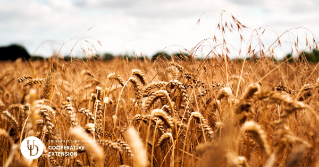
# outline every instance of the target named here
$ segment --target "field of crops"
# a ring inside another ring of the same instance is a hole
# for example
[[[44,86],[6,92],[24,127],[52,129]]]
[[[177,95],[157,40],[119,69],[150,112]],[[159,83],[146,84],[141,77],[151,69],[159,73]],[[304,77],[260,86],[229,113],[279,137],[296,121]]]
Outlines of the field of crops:
[[[98,60],[86,61],[65,61],[52,58],[46,61],[25,62],[20,59],[14,62],[2,62],[0,79],[1,137],[1,164],[12,166],[167,166],[306,166],[316,165],[318,157],[318,127],[319,119],[317,109],[319,83],[317,65],[302,61],[297,61],[293,63],[277,62],[266,58],[255,61],[238,62],[217,58],[210,58],[203,60],[189,59],[185,61],[171,60],[144,61],[136,60],[128,61],[115,59],[107,62]],[[29,136],[35,136],[42,140],[46,147],[41,157],[32,161],[23,157],[19,150],[20,141]],[[56,156],[49,156],[49,145],[84,145],[85,150],[77,150],[77,156],[70,157]],[[73,142],[76,140],[96,140],[96,142]],[[59,140],[70,140],[63,143]]]

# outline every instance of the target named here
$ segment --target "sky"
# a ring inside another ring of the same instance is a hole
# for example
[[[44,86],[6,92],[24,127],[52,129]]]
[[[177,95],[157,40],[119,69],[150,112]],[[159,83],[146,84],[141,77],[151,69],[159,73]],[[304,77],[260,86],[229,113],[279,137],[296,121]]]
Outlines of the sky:
[[[240,47],[247,49],[251,35],[255,30],[262,31],[265,27],[267,32],[262,35],[262,40],[270,46],[281,34],[290,29],[302,27],[282,36],[281,43],[290,44],[279,49],[281,55],[291,51],[291,45],[299,37],[298,49],[306,48],[305,36],[310,43],[319,36],[319,9],[318,11],[319,1],[312,0],[292,0],[288,1],[268,0],[152,0],[107,0],[103,1],[93,0],[0,0],[0,45],[7,45],[15,43],[25,46],[30,54],[41,55],[48,57],[55,53],[59,53],[63,55],[89,55],[94,53],[133,54],[150,56],[160,51],[171,53],[194,49],[203,39],[211,39],[215,36],[222,38],[221,34],[217,27],[218,23],[221,19],[221,12],[225,11],[222,18],[225,22],[232,23],[232,15],[248,28],[240,32],[233,31],[225,35],[226,41],[232,43],[231,47],[238,49]],[[199,55],[207,53],[215,44],[211,40],[201,44],[203,49],[195,54]],[[244,36],[246,44],[239,45],[239,33]],[[230,57],[236,55],[235,50]]]

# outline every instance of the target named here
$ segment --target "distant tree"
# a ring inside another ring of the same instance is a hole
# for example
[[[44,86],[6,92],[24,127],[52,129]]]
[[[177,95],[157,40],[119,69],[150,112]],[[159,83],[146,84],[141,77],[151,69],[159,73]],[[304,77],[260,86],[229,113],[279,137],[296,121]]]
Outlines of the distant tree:
[[[165,52],[159,52],[153,55],[151,60],[153,61],[161,59],[171,60],[171,56],[169,55]]]
[[[66,57],[65,55],[63,59],[66,61],[70,61],[71,59],[72,58],[68,55],[66,55]]]
[[[35,55],[31,57],[31,61],[39,60],[43,60],[47,59],[39,55]]]
[[[318,63],[319,61],[319,50],[317,49],[313,49],[313,50],[308,52],[306,51],[301,52],[298,56],[297,58],[298,60],[302,60],[302,61],[306,60],[313,63]],[[286,57],[290,55],[288,53],[288,55]]]
[[[125,54],[123,55],[118,56],[119,59],[122,60],[126,60],[130,61],[135,58],[135,57]]]
[[[96,55],[93,55],[89,58],[95,60],[99,60],[100,58],[99,54],[94,54]]]
[[[191,56],[187,53],[177,52],[179,53],[174,53],[173,56],[178,59],[181,60],[183,60],[184,61],[189,59],[190,57]]]
[[[13,45],[5,46],[0,47],[0,60],[15,60],[19,58],[22,58],[24,60],[29,60],[31,56],[30,55],[24,47],[20,45],[16,44],[11,44]]]
[[[289,55],[288,53],[284,59],[285,62],[287,59],[289,63],[292,63],[294,60],[294,58],[292,58],[292,54],[290,52]]]
[[[149,60],[149,58],[147,56],[143,57],[144,56],[139,56],[138,58],[140,61]]]
[[[114,56],[113,55],[109,53],[105,53],[104,55],[103,53],[103,60],[106,61],[113,60],[114,58]]]

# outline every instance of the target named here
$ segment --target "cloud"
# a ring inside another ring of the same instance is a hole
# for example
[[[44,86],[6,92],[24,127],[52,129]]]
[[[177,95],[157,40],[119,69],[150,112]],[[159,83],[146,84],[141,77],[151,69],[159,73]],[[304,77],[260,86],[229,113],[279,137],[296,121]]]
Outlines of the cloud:
[[[195,3],[191,0],[177,0],[171,1],[165,0],[161,1],[149,0],[137,0],[133,1],[129,0],[113,0],[107,1],[85,0],[78,0],[73,3],[77,6],[83,9],[90,9],[110,11],[116,11],[120,13],[134,17],[145,18],[157,18],[172,19],[184,17],[188,17],[196,15],[199,16],[203,12],[214,9],[219,10],[215,7],[218,2],[204,1],[200,3]]]
[[[175,45],[180,45],[188,49],[190,49],[203,39],[213,36],[221,10],[225,10],[232,14],[245,25],[252,29],[258,28],[265,25],[272,26],[279,34],[285,30],[299,26],[305,26],[312,30],[314,34],[319,34],[319,25],[316,23],[319,18],[319,13],[316,9],[318,2],[309,0],[299,1],[295,0],[291,1],[262,0],[258,1],[248,0],[239,0],[215,1],[205,0],[201,1],[185,0],[175,0],[171,1],[167,0],[160,1],[152,0],[110,0],[106,1],[90,0],[73,0],[67,1],[63,0],[32,0],[28,1],[20,0],[5,0],[0,2],[0,44],[21,43],[25,44],[31,53],[44,41],[51,40],[56,41],[49,44],[40,46],[39,54],[47,53],[63,45],[64,53],[67,55],[76,42],[76,40],[71,40],[64,45],[62,44],[74,37],[91,37],[87,39],[94,45],[99,52],[109,52],[117,54],[123,52],[121,51],[132,53],[133,50],[137,50],[147,55],[151,55],[160,50],[168,46]],[[77,43],[76,48],[80,52],[82,48],[87,48],[91,46],[88,42],[82,41]],[[97,44],[96,40],[102,41],[102,47]],[[168,47],[172,49],[178,50],[178,47]],[[196,24],[200,17],[200,25]]]
[[[257,5],[261,6],[264,5],[265,0],[228,0],[233,3],[241,6],[245,5],[249,5],[249,6],[253,5]]]

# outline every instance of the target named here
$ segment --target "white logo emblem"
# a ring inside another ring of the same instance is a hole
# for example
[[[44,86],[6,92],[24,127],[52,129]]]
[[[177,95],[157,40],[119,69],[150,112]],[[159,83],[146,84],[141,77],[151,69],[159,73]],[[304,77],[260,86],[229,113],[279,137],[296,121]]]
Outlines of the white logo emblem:
[[[22,141],[20,149],[21,149],[21,152],[25,158],[30,159],[35,159],[41,156],[43,152],[44,148],[44,145],[41,140],[36,137],[32,136],[28,137]]]

